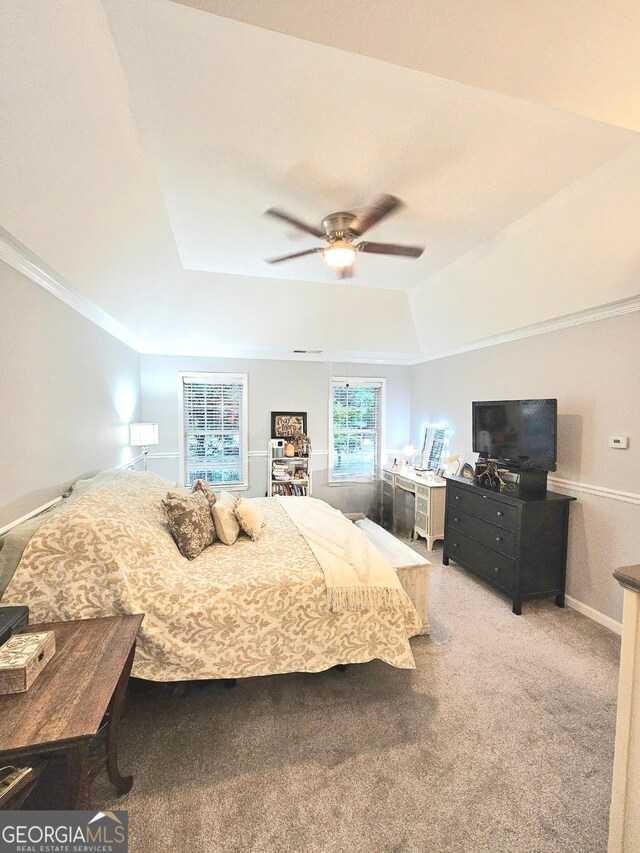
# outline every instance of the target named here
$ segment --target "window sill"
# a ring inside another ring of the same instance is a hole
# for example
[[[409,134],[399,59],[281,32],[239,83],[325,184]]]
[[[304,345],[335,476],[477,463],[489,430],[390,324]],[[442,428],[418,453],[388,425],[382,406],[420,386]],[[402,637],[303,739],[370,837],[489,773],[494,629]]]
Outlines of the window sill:
[[[225,484],[225,485],[213,483],[207,483],[213,491],[224,491],[235,492],[246,491],[250,488],[249,484]],[[184,484],[184,488],[191,489],[191,484]]]

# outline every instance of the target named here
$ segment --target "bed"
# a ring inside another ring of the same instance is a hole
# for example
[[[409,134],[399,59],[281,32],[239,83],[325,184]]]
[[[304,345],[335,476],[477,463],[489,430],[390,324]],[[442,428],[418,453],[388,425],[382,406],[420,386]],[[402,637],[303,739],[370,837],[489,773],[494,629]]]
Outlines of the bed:
[[[313,548],[284,506],[286,501],[314,501],[310,498],[256,499],[265,516],[266,525],[258,542],[241,536],[232,547],[217,542],[190,561],[181,556],[168,530],[161,500],[173,483],[150,473],[123,472],[82,491],[33,530],[2,599],[2,604],[28,604],[32,623],[130,613],[145,613],[132,674],[141,678],[162,682],[217,678],[235,678],[301,671],[320,671],[338,664],[366,662],[377,658],[402,669],[415,667],[408,638],[421,632],[420,619],[404,591],[380,606],[332,613],[327,606],[327,583]],[[324,505],[327,511],[336,514],[336,522],[360,531],[340,514]]]

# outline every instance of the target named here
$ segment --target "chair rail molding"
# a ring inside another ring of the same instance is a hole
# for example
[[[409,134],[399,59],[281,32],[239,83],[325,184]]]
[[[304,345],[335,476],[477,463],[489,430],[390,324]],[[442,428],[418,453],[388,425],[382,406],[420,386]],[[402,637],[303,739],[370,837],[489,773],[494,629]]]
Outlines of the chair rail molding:
[[[555,488],[589,494],[604,498],[633,504],[640,505],[640,494],[574,481],[549,476],[548,481]]]
[[[46,503],[30,511],[30,512],[0,528],[0,536],[3,536],[11,530],[21,524],[40,514],[50,508],[54,506],[64,499],[64,495],[59,495]],[[123,470],[130,469],[143,460],[144,456],[141,454],[115,467],[118,470]]]
[[[152,459],[168,459],[179,458],[179,454],[178,450],[173,452],[149,452],[147,458]],[[262,457],[267,458],[268,452],[264,450],[250,450],[247,454],[248,458],[256,457]],[[312,450],[312,457],[315,456],[328,455],[328,450],[321,450]]]

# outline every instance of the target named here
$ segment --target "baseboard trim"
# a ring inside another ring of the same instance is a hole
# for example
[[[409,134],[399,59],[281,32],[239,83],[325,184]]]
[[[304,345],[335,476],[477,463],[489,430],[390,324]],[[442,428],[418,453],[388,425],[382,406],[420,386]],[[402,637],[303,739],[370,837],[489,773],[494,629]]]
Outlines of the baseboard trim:
[[[608,629],[619,636],[622,634],[622,623],[611,618],[591,607],[568,595],[565,595],[565,603],[571,608],[582,614]]]

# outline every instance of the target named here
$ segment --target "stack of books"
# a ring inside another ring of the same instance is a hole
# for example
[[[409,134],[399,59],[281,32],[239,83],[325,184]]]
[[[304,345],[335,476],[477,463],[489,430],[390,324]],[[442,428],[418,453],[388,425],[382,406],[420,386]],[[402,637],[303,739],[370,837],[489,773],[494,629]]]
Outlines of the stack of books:
[[[272,495],[291,496],[307,496],[308,492],[307,485],[296,484],[292,481],[291,483],[276,483],[272,484]]]
[[[288,481],[292,478],[289,470],[288,463],[284,460],[273,460],[272,467],[272,475],[274,480],[283,481]]]

